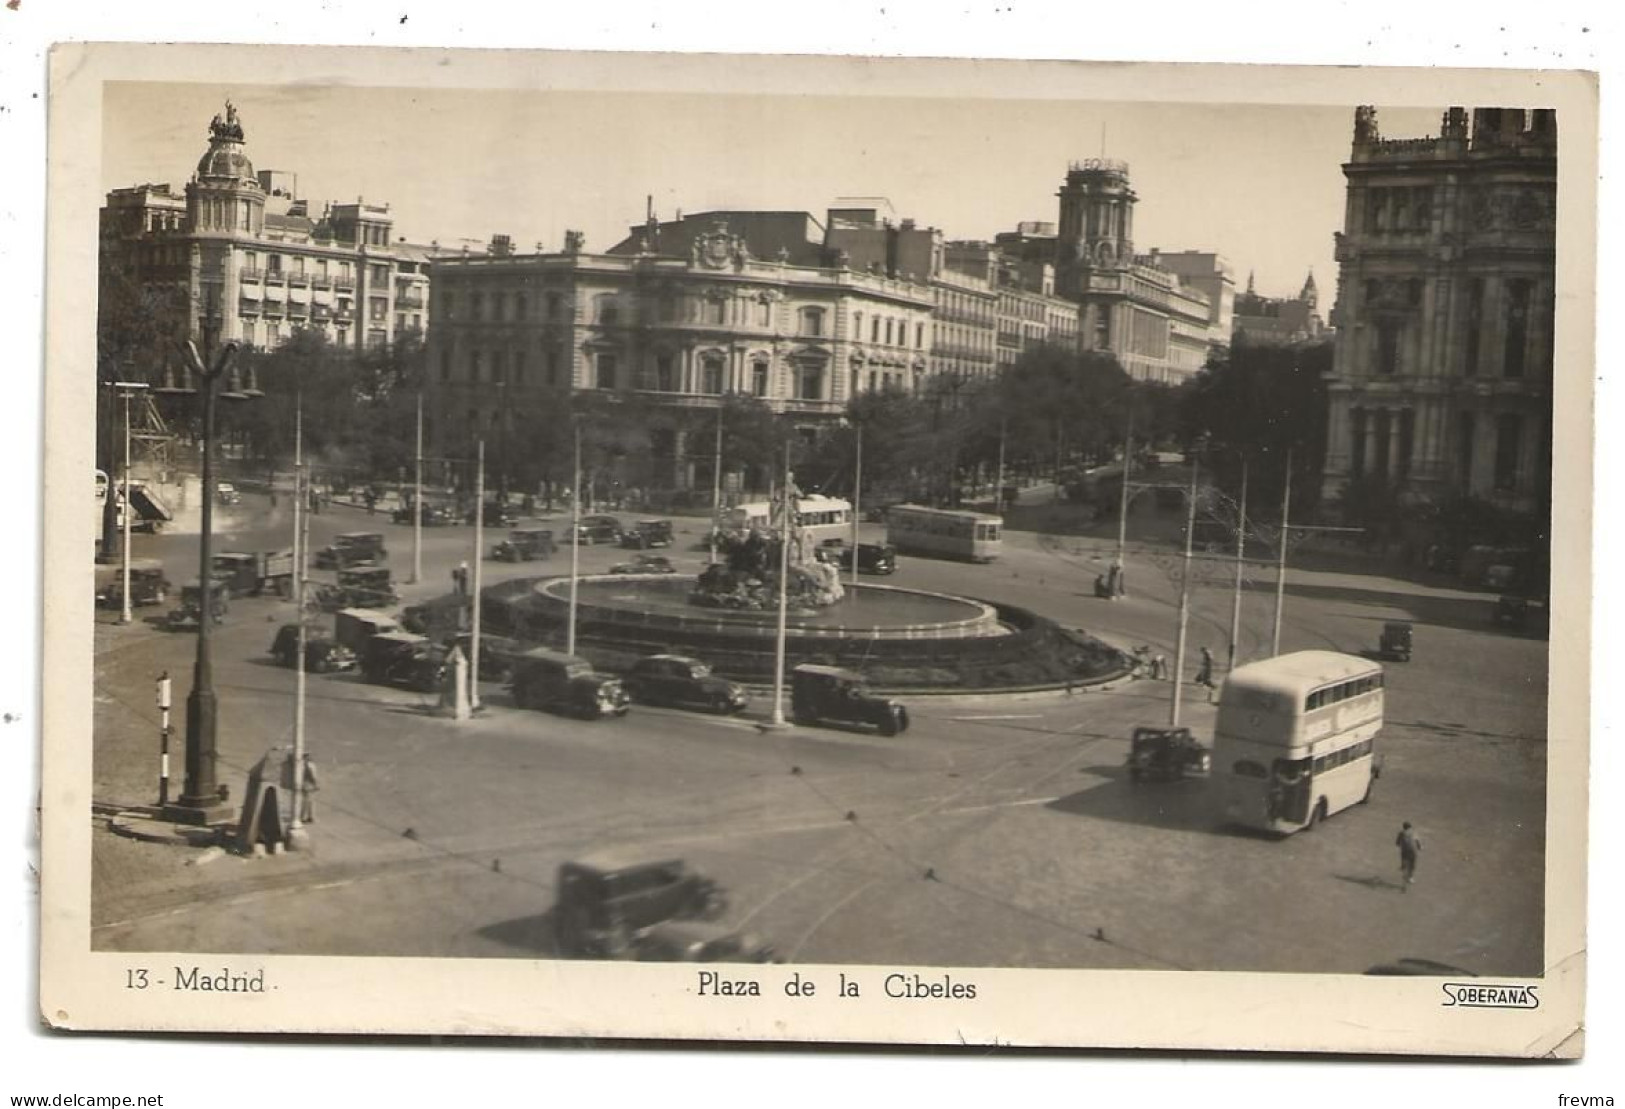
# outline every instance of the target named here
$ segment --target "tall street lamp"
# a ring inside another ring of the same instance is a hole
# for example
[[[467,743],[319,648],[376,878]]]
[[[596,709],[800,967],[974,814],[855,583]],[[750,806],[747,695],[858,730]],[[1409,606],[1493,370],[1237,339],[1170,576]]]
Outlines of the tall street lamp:
[[[124,402],[123,469],[122,480],[122,530],[121,547],[122,553],[121,612],[120,623],[127,625],[133,621],[131,593],[131,536],[133,509],[131,495],[131,407],[135,395],[147,389],[146,383],[120,381],[112,384]],[[112,491],[110,481],[106,499],[112,500]]]
[[[200,609],[193,686],[187,701],[184,788],[179,800],[165,809],[165,818],[198,826],[216,823],[229,817],[230,808],[219,795],[216,778],[217,700],[212,684],[211,632],[213,619],[212,590],[212,517],[216,495],[213,456],[214,451],[216,399],[245,400],[262,395],[251,381],[248,388],[242,388],[233,369],[238,349],[236,342],[228,342],[206,362],[194,342],[188,340],[183,351],[196,386],[167,386],[159,391],[170,393],[199,393],[201,401],[202,475],[202,508],[199,563]],[[221,380],[226,378],[226,389],[220,390]]]

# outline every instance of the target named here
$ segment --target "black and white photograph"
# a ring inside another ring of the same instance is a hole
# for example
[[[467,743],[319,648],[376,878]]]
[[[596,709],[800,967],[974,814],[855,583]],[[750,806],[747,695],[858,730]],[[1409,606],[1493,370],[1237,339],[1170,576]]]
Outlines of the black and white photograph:
[[[130,46],[57,49],[48,304],[45,819],[73,860],[44,933],[43,999],[63,1027],[444,1031],[913,1043],[982,1036],[1038,1046],[1178,1046],[1576,1056],[1583,985],[1596,89],[1576,73],[1238,70],[836,59]],[[364,1017],[299,999],[351,990],[375,1002]],[[1264,1023],[1226,1025],[1244,996]]]

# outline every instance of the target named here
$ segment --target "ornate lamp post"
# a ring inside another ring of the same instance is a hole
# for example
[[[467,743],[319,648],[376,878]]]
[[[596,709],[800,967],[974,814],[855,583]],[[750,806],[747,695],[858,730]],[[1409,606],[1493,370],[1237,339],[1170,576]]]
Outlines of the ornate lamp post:
[[[230,809],[219,795],[216,774],[216,742],[217,700],[212,684],[211,634],[213,619],[212,588],[212,517],[216,495],[213,463],[216,399],[245,400],[262,395],[251,381],[247,389],[241,387],[233,367],[238,350],[236,342],[227,342],[207,363],[190,340],[182,348],[196,386],[166,386],[159,391],[172,394],[198,393],[201,399],[202,477],[202,505],[199,572],[201,602],[193,685],[187,701],[183,792],[177,802],[165,808],[165,818],[185,823],[207,825],[228,817]],[[221,380],[226,379],[226,389],[220,390]]]

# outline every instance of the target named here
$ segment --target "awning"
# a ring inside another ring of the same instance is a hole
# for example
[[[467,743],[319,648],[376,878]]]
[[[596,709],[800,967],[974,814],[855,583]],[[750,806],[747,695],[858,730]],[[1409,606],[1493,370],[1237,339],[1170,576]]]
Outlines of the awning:
[[[240,293],[243,299],[254,300],[260,300],[262,297],[262,288],[260,284],[256,282],[251,284],[245,283],[240,286]]]
[[[143,520],[156,520],[166,522],[173,520],[173,514],[154,492],[142,486],[132,486],[130,490],[130,500]]]

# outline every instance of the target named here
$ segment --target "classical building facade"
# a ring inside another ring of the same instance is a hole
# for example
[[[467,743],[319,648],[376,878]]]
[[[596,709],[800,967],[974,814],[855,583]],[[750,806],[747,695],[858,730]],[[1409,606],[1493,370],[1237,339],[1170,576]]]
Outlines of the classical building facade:
[[[1055,294],[1055,271],[1052,262],[1026,259],[1006,253],[998,244],[979,241],[958,241],[947,244],[946,263],[951,270],[977,279],[996,293],[996,372],[1002,372],[1014,364],[1024,352],[1048,343],[1075,352],[1078,348],[1078,305]]]
[[[761,257],[728,213],[715,212],[668,224],[651,223],[639,233],[642,247],[589,255],[579,234],[570,232],[563,253],[516,255],[500,244],[488,254],[439,259],[435,262],[429,343],[430,440],[442,452],[461,453],[473,438],[524,435],[516,417],[557,389],[637,395],[651,404],[650,450],[658,464],[643,478],[656,488],[701,488],[709,481],[710,435],[693,430],[695,410],[716,410],[730,393],[752,397],[812,428],[833,423],[856,393],[890,387],[910,389],[929,369],[933,298],[929,285],[825,264],[781,233],[758,245],[775,246],[775,256]],[[748,229],[789,223],[740,221]],[[672,243],[687,244],[681,255],[669,251]]]
[[[1185,380],[1203,367],[1213,346],[1229,342],[1228,332],[1220,331],[1208,296],[1161,263],[1157,254],[1136,255],[1133,237],[1134,208],[1138,198],[1131,187],[1127,163],[1108,159],[1091,159],[1072,163],[1059,194],[1059,218],[1056,237],[1057,293],[1080,304],[1079,341],[1082,350],[1111,353],[1132,378],[1169,383]]]
[[[104,283],[124,279],[184,312],[189,331],[211,342],[234,341],[246,347],[273,348],[301,328],[322,332],[342,349],[382,344],[427,327],[429,264],[438,250],[393,242],[389,207],[361,202],[329,205],[319,218],[312,218],[292,173],[255,170],[246,152],[245,131],[232,105],[210,124],[208,148],[181,194],[166,184],[147,184],[110,191],[100,215],[100,262]]]
[[[1448,109],[1438,138],[1383,139],[1373,108],[1356,110],[1351,156],[1343,168],[1348,183],[1344,230],[1337,236],[1338,294],[1331,321],[1336,328],[1323,493],[1335,501],[1349,482],[1372,477],[1394,485],[1409,497],[1437,500],[1452,494],[1471,495],[1513,511],[1539,512],[1549,507],[1556,203],[1556,121],[1552,111],[1500,108]]]

